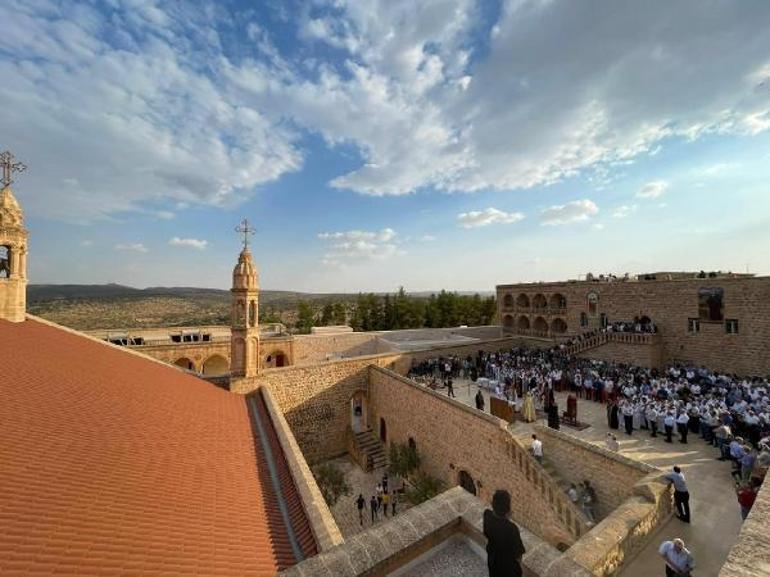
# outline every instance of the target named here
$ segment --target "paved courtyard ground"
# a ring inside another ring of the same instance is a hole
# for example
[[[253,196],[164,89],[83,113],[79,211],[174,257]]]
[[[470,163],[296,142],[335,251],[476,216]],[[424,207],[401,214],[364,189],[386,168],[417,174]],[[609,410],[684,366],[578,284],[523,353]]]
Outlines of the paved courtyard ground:
[[[329,461],[340,468],[345,475],[346,479],[352,490],[350,495],[341,497],[332,509],[332,513],[343,536],[347,538],[391,518],[385,517],[381,511],[378,518],[373,524],[369,507],[369,499],[376,494],[375,488],[382,478],[385,469],[379,469],[370,473],[366,473],[348,457],[346,456]],[[367,504],[363,519],[363,526],[360,522],[356,502],[359,494],[363,494]],[[397,514],[409,508],[409,504],[401,497],[397,509]]]
[[[622,577],[653,577],[664,574],[663,564],[656,550],[662,541],[678,537],[682,538],[694,556],[697,564],[696,575],[716,577],[740,531],[741,519],[728,463],[717,461],[718,452],[695,435],[691,435],[687,446],[679,443],[667,444],[662,437],[651,438],[647,431],[636,431],[629,437],[622,431],[614,431],[619,439],[621,453],[627,457],[669,470],[676,464],[683,468],[691,496],[692,523],[688,526],[674,517],[654,535],[649,544],[623,571]],[[578,400],[578,419],[592,425],[581,431],[564,427],[564,431],[587,441],[604,446],[604,440],[609,429],[607,425],[605,405],[588,401]],[[473,406],[477,387],[468,381],[460,380],[455,385],[456,398]],[[515,429],[517,436],[526,434],[531,426],[518,422]],[[566,407],[566,393],[559,393],[556,398],[561,410]],[[489,408],[488,393],[484,392],[487,412]]]

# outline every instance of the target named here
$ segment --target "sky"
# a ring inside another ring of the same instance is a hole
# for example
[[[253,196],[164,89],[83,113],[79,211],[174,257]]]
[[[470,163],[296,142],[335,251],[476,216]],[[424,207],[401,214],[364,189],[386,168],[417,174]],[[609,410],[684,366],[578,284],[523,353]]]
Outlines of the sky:
[[[458,290],[491,291],[496,284],[577,278],[588,273],[634,274],[662,270],[726,270],[770,274],[770,3],[765,0],[601,0],[308,0],[214,1],[108,0],[96,1],[4,0],[0,37],[0,150],[10,149],[28,168],[12,186],[25,211],[30,235],[29,271],[31,283],[119,283],[134,286],[191,286],[227,288],[240,246],[235,227],[245,217],[258,229],[251,243],[263,288],[319,292]]]

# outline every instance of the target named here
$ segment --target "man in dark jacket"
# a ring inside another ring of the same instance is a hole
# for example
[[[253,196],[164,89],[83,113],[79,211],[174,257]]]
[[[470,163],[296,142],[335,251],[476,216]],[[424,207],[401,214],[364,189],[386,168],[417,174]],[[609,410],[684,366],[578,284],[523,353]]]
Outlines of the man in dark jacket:
[[[509,492],[502,490],[497,490],[494,495],[492,501],[492,509],[484,511],[483,520],[483,531],[487,541],[488,568],[490,577],[522,577],[521,561],[525,550],[518,527],[509,518],[511,507],[511,498]]]

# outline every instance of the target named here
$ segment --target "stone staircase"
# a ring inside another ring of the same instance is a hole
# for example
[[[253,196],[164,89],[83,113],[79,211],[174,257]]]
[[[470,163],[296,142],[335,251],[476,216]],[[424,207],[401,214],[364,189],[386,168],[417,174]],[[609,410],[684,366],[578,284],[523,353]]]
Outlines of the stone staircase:
[[[547,447],[545,447],[543,459],[540,464],[543,470],[550,479],[550,480],[560,491],[566,497],[567,492],[570,487],[570,483],[561,476],[556,467],[548,458],[547,451]],[[594,525],[583,512],[582,507],[569,501],[570,507],[574,515],[579,519],[581,523],[589,528]],[[531,443],[531,432],[524,433],[520,432],[513,435],[525,449],[530,456],[532,452],[529,450]],[[531,457],[535,462],[534,457]]]
[[[352,434],[352,439],[355,446],[355,454],[354,456],[364,470],[368,472],[378,469],[383,468],[387,466],[387,459],[383,445],[370,428],[368,430]]]

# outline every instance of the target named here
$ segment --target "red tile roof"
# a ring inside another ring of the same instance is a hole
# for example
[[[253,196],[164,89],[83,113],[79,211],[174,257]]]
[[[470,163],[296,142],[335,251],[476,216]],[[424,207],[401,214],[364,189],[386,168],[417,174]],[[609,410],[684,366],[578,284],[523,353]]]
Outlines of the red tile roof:
[[[0,573],[4,575],[191,575],[268,576],[296,562],[267,467],[261,441],[253,430],[245,399],[177,370],[33,320],[15,324],[0,320]],[[301,549],[308,555],[316,550],[294,486],[285,475],[285,462],[276,441],[268,439],[275,455],[283,494]],[[268,419],[268,437],[275,436]]]

